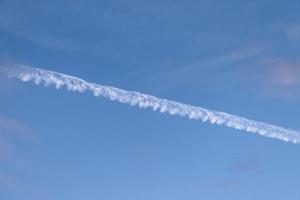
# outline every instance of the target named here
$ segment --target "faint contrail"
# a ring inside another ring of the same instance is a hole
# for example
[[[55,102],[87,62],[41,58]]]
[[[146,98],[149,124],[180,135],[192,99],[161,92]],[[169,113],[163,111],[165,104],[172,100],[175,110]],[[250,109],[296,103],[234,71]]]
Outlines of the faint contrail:
[[[268,137],[279,139],[287,142],[300,143],[300,132],[298,131],[287,129],[261,122],[251,120],[241,117],[222,112],[214,111],[202,108],[160,98],[153,96],[132,91],[128,91],[109,86],[105,86],[87,82],[79,78],[51,71],[23,66],[20,67],[16,67],[12,69],[6,70],[7,76],[11,78],[17,78],[25,82],[32,81],[37,85],[42,83],[46,86],[53,85],[58,89],[62,86],[66,86],[68,90],[83,92],[88,91],[92,92],[96,96],[101,96],[111,100],[129,104],[133,106],[137,106],[141,108],[146,108],[150,107],[154,110],[158,110],[163,113],[165,112],[174,115],[178,115],[183,117],[187,117],[191,119],[201,120],[204,122],[208,121],[213,124],[224,125],[237,129],[259,134]]]

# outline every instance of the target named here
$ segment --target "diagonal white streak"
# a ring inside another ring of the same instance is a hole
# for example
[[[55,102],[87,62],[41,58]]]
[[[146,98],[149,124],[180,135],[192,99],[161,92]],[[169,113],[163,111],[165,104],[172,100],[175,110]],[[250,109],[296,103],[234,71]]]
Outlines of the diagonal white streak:
[[[191,119],[200,120],[204,122],[208,121],[214,124],[223,125],[240,130],[242,130],[253,133],[257,133],[267,137],[279,139],[287,142],[300,143],[300,132],[298,131],[287,129],[261,122],[251,120],[241,117],[222,112],[214,111],[203,108],[168,100],[145,94],[133,91],[128,91],[109,86],[105,86],[88,82],[79,78],[51,71],[24,66],[20,66],[6,71],[9,78],[17,78],[25,82],[32,81],[37,85],[42,83],[46,86],[53,85],[58,89],[62,86],[66,86],[68,90],[83,92],[88,91],[92,92],[96,97],[101,96],[111,100],[129,104],[133,106],[137,106],[141,108],[151,108],[155,111],[158,110],[163,113],[168,113],[172,115],[177,115]]]

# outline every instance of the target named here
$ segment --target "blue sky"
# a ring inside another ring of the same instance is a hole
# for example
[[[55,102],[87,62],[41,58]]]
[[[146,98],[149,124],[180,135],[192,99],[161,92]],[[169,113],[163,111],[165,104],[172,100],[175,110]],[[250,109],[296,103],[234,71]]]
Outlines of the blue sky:
[[[300,2],[292,0],[287,3],[280,1],[171,1],[106,1],[86,0],[66,1],[1,0],[0,5],[0,57],[2,63],[21,63],[77,76],[92,82],[138,91],[190,104],[231,113],[293,129],[299,130],[300,46]],[[0,77],[0,199],[7,200],[71,199],[78,200],[108,199],[149,200],[247,199],[298,200],[300,196],[300,146],[223,127],[213,126],[197,121],[174,117],[147,110],[142,110],[85,94],[79,94],[19,82]]]

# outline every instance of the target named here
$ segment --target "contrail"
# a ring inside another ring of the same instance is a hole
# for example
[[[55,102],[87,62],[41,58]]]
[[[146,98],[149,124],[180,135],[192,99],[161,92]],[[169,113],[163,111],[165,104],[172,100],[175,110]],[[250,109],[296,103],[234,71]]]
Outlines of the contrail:
[[[11,69],[5,69],[6,73],[9,78],[17,78],[25,82],[32,81],[37,85],[42,84],[46,86],[53,85],[58,89],[65,85],[68,90],[82,92],[89,91],[93,93],[96,97],[101,96],[110,99],[110,100],[128,104],[142,108],[151,108],[155,111],[158,110],[162,113],[167,113],[173,115],[177,115],[191,119],[200,120],[204,122],[208,121],[212,124],[224,125],[232,128],[262,135],[267,137],[274,138],[287,142],[300,143],[300,132],[298,131],[287,129],[261,122],[251,120],[241,117],[223,112],[210,110],[200,107],[190,105],[168,100],[145,94],[133,91],[128,91],[109,86],[105,86],[88,82],[79,78],[51,71],[26,66],[22,66]]]

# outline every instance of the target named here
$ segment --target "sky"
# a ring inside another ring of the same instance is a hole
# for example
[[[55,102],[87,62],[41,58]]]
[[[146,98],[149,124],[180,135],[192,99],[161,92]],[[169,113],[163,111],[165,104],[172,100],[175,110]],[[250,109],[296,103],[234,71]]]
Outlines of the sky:
[[[222,111],[300,131],[299,115],[300,90],[300,2],[296,0],[286,2],[275,0],[258,1],[174,0],[147,1],[121,0],[102,1],[96,0],[53,0],[49,1],[25,0],[0,0],[0,65],[23,64],[76,76],[92,82],[137,91],[210,109]],[[66,200],[92,200],[96,199],[119,200],[194,200],[198,199],[251,200],[281,199],[300,200],[300,146],[224,127],[141,109],[99,98],[87,93],[82,94],[8,79],[0,75],[0,200]]]

